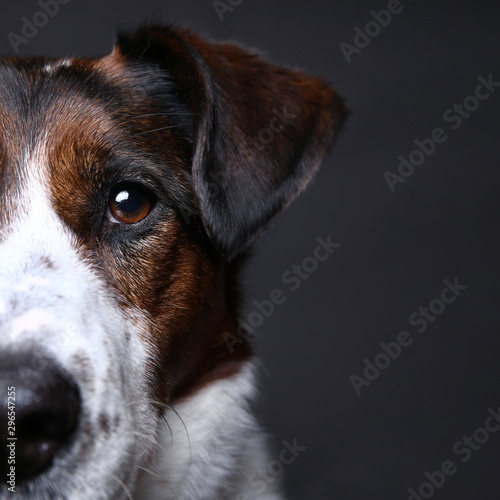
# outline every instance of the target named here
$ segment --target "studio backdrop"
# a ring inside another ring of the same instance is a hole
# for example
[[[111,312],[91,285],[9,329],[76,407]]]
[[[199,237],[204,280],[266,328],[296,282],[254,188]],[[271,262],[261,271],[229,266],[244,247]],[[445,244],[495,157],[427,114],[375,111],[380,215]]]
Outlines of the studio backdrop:
[[[241,282],[245,297],[239,320],[247,323],[262,361],[258,415],[269,432],[273,460],[268,466],[267,481],[284,481],[289,498],[295,500],[438,500],[497,500],[500,489],[498,466],[500,454],[500,248],[499,227],[500,159],[500,101],[499,2],[398,0],[215,0],[57,0],[55,7],[41,1],[2,2],[0,21],[0,52],[4,55],[98,56],[111,51],[117,30],[131,30],[144,22],[170,22],[189,26],[215,40],[233,40],[257,50],[275,62],[303,69],[325,78],[343,97],[351,113],[313,184],[255,243]],[[293,460],[282,461],[284,447],[293,448]],[[255,492],[256,499],[267,486],[261,484]]]

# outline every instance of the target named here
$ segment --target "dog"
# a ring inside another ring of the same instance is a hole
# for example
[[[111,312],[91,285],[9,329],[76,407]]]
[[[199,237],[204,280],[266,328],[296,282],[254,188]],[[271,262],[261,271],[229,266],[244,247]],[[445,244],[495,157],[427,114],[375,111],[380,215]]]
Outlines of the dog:
[[[266,442],[249,406],[256,394],[256,365],[251,342],[238,325],[237,272],[251,243],[271,219],[302,191],[316,172],[348,111],[341,97],[322,79],[269,63],[263,57],[236,44],[211,42],[188,29],[174,26],[150,25],[119,36],[113,52],[99,59],[9,58],[0,59],[0,282],[1,498],[93,500],[147,499],[208,500],[283,499],[279,490],[261,480],[262,471],[270,462]]]

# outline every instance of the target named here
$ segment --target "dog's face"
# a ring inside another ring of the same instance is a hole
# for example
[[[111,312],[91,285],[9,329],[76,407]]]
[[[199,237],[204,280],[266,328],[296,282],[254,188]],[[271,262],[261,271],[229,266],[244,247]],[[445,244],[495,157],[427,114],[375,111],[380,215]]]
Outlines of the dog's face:
[[[165,409],[186,400],[215,381],[234,375],[252,354],[246,341],[229,350],[222,334],[236,330],[230,288],[229,261],[243,251],[267,221],[301,191],[320,163],[345,112],[340,98],[320,80],[273,66],[233,45],[214,45],[180,29],[151,28],[121,38],[112,54],[97,60],[7,59],[0,61],[0,387],[2,436],[7,428],[7,392],[16,393],[16,492],[22,497],[102,498],[119,499],[134,491],[141,470],[150,467]],[[4,440],[0,468],[3,478],[10,469]]]

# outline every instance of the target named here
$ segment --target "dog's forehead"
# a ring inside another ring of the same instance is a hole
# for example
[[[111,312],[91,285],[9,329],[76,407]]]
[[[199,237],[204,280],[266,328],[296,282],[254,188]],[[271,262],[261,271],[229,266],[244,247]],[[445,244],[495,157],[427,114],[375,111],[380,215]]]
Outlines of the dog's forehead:
[[[104,86],[97,84],[98,74],[94,75],[90,67],[72,68],[70,60],[48,61],[41,59],[11,59],[0,62],[0,200],[3,223],[16,208],[15,204],[22,199],[21,194],[34,178],[49,180],[53,163],[49,159],[52,150],[56,149],[61,142],[71,136],[75,137],[83,135],[84,131],[97,133],[112,129],[109,115],[101,109],[99,90]]]
[[[154,105],[154,94],[158,88],[166,89],[165,76],[146,65],[136,66],[115,52],[100,59],[78,59],[14,58],[0,59],[0,118],[4,146],[19,146],[20,142],[33,147],[33,142],[42,139],[49,142],[76,132],[88,131],[95,135],[110,132],[129,117],[146,112]]]
[[[100,67],[99,60],[70,59],[48,60],[41,58],[33,59],[8,59],[0,62],[0,117],[2,128],[2,144],[13,151],[33,148],[38,141],[43,140],[47,145],[54,144],[60,138],[73,134],[78,137],[77,132],[87,131],[95,134],[108,132],[113,129],[112,119],[121,117],[133,112],[133,101],[128,100],[132,88],[137,99],[138,88],[133,81],[134,77],[133,72],[115,83]]]

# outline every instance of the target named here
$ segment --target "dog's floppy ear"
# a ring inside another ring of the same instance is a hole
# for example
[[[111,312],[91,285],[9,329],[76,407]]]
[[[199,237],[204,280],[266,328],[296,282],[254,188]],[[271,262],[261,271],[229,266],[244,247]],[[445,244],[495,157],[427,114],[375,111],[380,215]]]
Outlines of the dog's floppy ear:
[[[154,26],[141,29],[131,36],[120,36],[117,47],[124,56],[158,64],[174,81],[182,99],[190,108],[193,118],[194,145],[192,171],[193,184],[199,199],[203,223],[213,242],[227,258],[231,258],[243,250],[270,218],[291,201],[306,185],[317,169],[347,112],[340,97],[322,80],[297,71],[276,66],[235,44],[217,44],[206,41],[189,30],[178,28]]]

